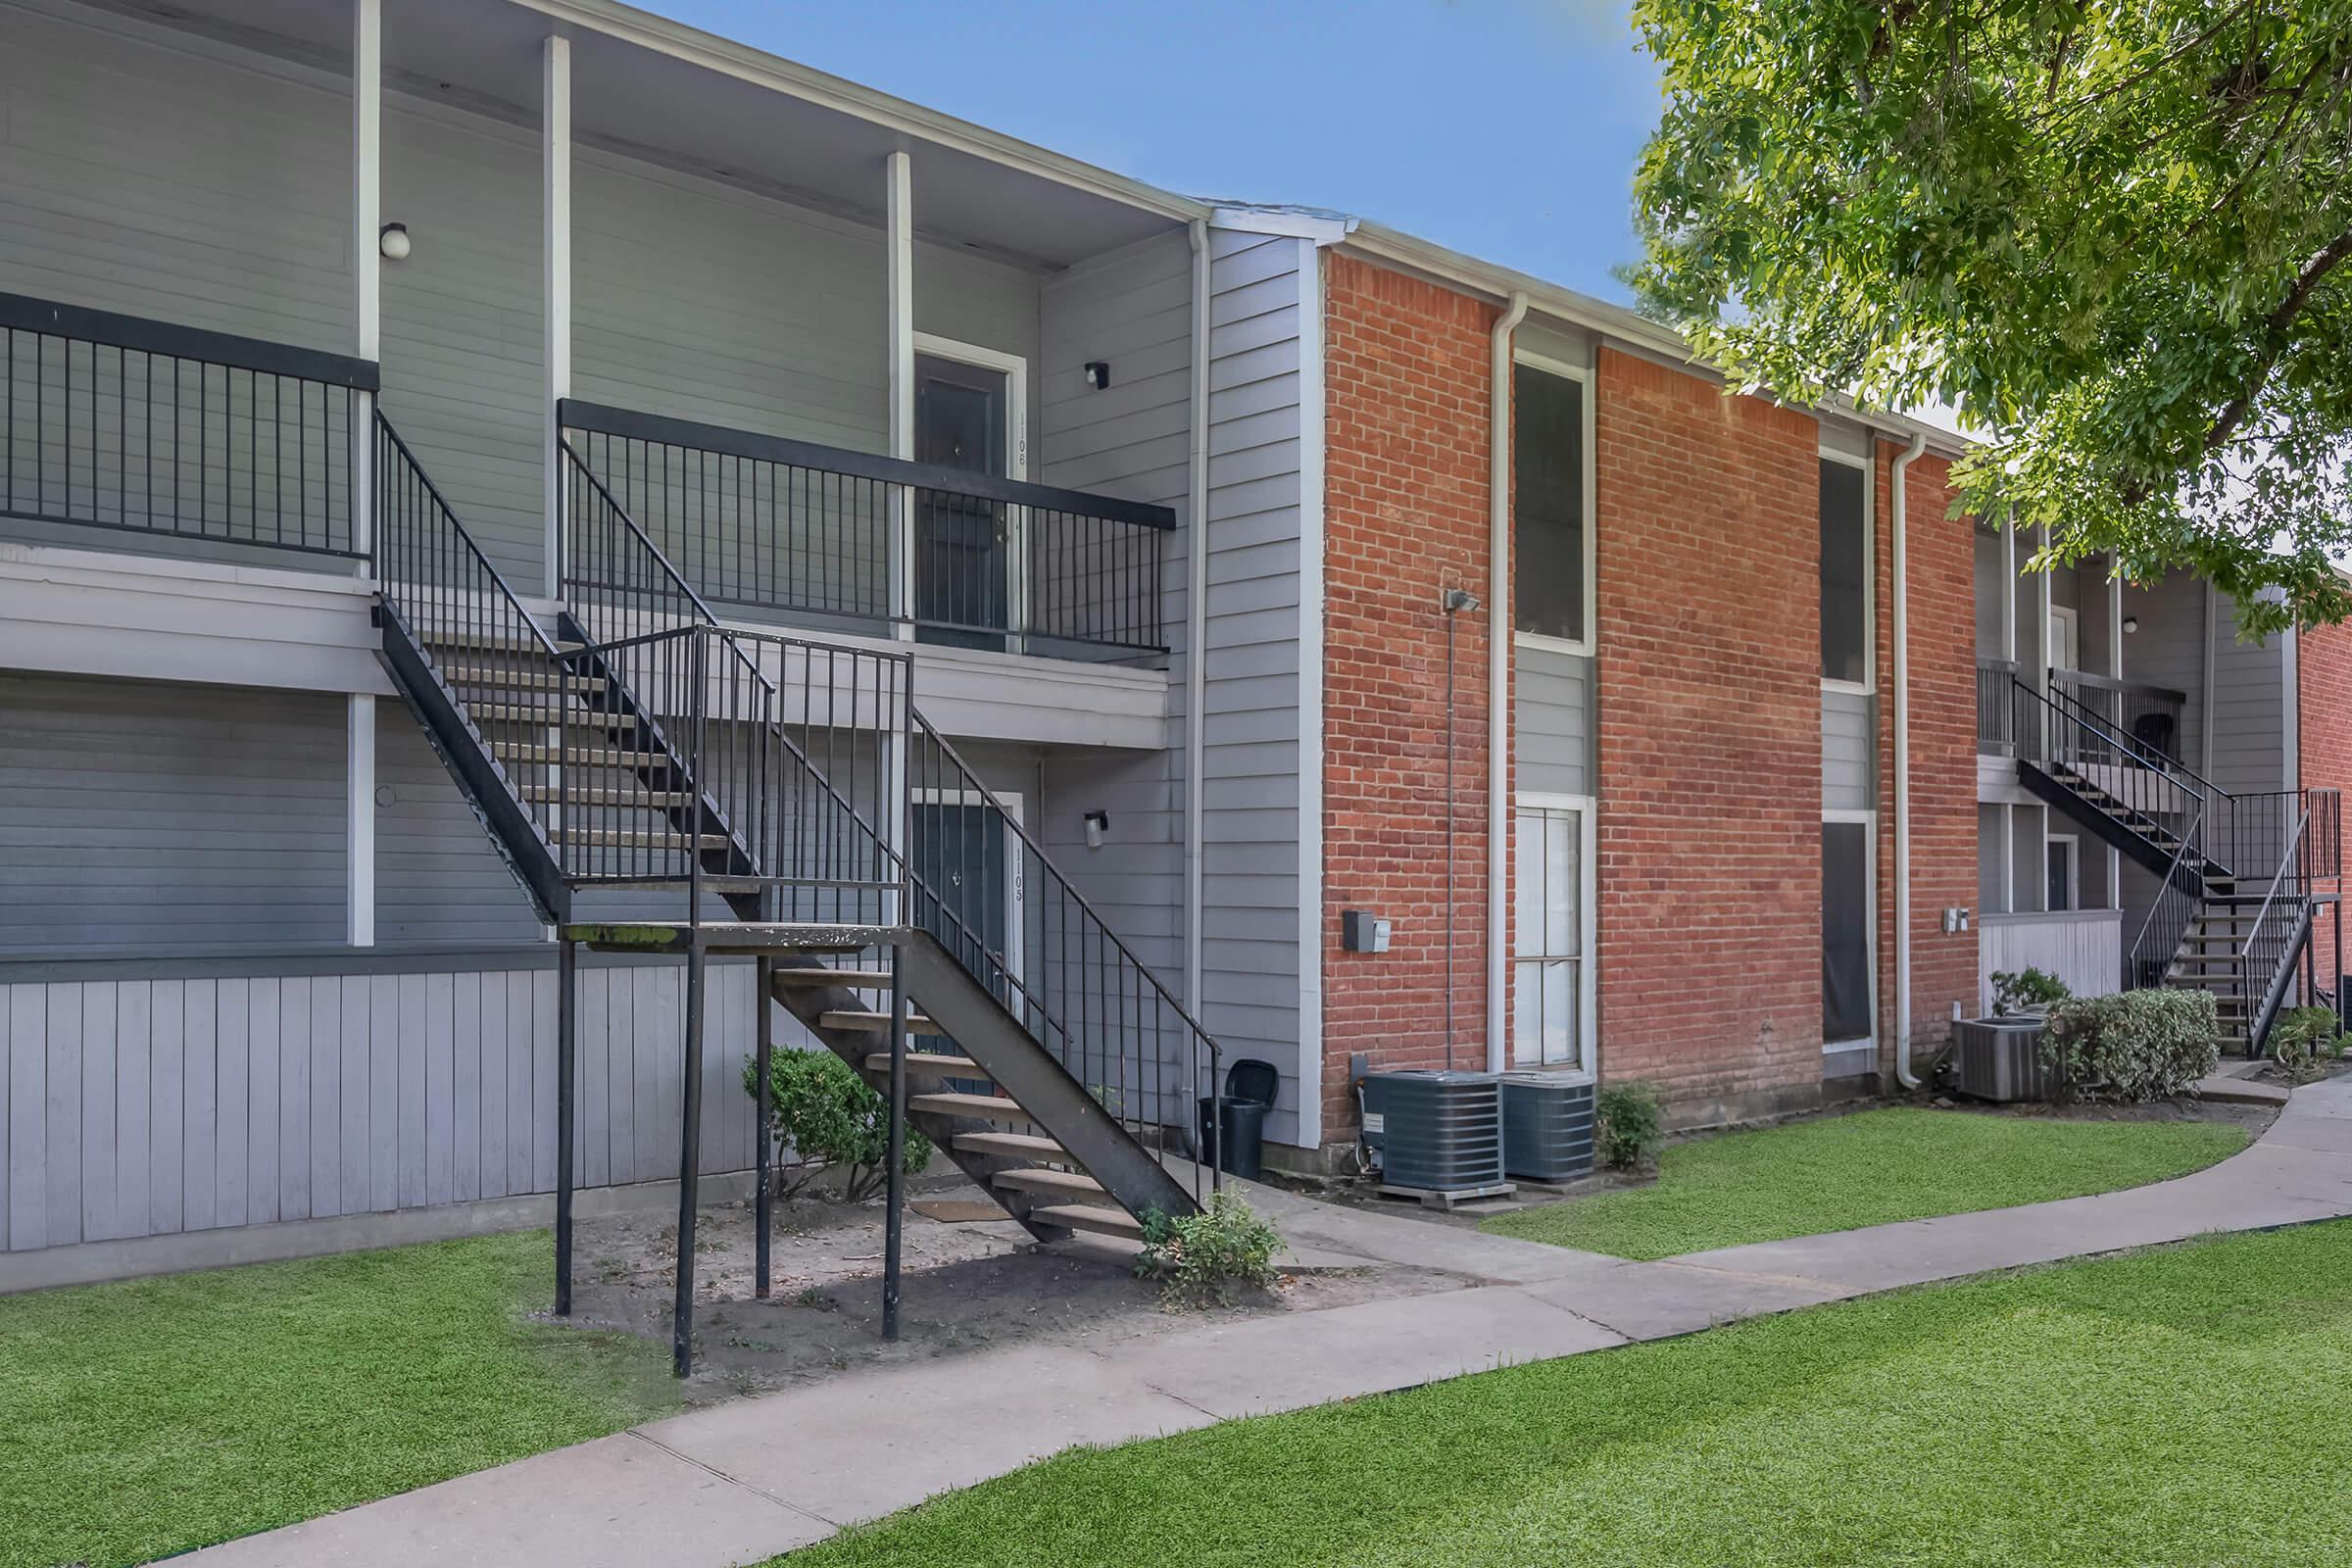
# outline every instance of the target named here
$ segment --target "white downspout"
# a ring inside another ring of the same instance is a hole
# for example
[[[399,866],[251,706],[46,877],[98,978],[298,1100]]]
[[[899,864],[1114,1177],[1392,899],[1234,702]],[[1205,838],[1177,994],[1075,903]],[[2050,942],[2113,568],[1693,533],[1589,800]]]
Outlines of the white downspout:
[[[1920,431],[1891,466],[1891,565],[1894,587],[1892,613],[1894,744],[1896,956],[1895,1074],[1905,1091],[1920,1087],[1911,1065],[1911,995],[1912,991],[1910,747],[1908,688],[1907,560],[1907,511],[1904,481],[1909,465],[1925,451],[1926,435]]]
[[[1195,219],[1187,224],[1192,258],[1190,429],[1188,495],[1189,568],[1187,587],[1185,786],[1185,1000],[1198,1017],[1202,1006],[1205,645],[1208,564],[1207,515],[1208,465],[1210,255],[1206,222]]]
[[[1487,869],[1487,1070],[1500,1071],[1507,1065],[1505,1017],[1508,846],[1509,715],[1507,708],[1512,617],[1510,557],[1512,333],[1529,312],[1529,294],[1517,290],[1494,327],[1491,344],[1490,581],[1487,608],[1490,631],[1489,673]]]

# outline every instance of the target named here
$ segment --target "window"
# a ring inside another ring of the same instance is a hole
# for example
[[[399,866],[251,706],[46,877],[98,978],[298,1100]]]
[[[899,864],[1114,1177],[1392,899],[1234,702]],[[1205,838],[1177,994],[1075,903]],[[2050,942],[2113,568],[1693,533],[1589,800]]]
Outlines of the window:
[[[1586,811],[1580,808],[1522,808],[1516,815],[1517,851],[1514,997],[1513,1065],[1519,1067],[1580,1067],[1585,1065],[1585,841]]]
[[[1514,623],[1516,631],[1580,643],[1586,639],[1586,589],[1584,387],[1579,380],[1521,362],[1514,367],[1513,415]]]
[[[1822,1039],[1827,1047],[1873,1039],[1871,939],[1873,918],[1872,827],[1868,820],[1825,820],[1822,825],[1823,966]]]
[[[2079,841],[2072,835],[2051,835],[2045,840],[2046,910],[2053,912],[2071,911],[2080,908]]]
[[[1870,550],[1866,501],[1867,471],[1849,463],[1825,458],[1820,461],[1820,619],[1822,678],[1860,686],[1869,683],[1870,622],[1869,590]]]

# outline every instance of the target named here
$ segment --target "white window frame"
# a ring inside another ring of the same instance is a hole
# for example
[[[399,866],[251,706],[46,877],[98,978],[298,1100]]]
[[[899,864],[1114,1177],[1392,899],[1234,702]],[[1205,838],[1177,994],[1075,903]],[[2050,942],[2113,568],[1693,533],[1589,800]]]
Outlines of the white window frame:
[[[1582,602],[1581,618],[1585,636],[1578,640],[1516,630],[1516,496],[1514,484],[1510,535],[1514,546],[1511,604],[1502,611],[1513,622],[1514,647],[1533,648],[1580,657],[1592,657],[1596,642],[1596,492],[1595,403],[1592,374],[1589,368],[1534,350],[1514,348],[1513,363],[1580,383],[1580,408],[1583,454],[1581,510],[1583,520]],[[1515,386],[1510,405],[1515,425],[1518,401]],[[1512,451],[1515,474],[1516,444]]]
[[[1880,954],[1880,895],[1878,811],[1866,808],[1824,808],[1821,813],[1822,823],[1858,823],[1866,828],[1866,880],[1870,908],[1866,930],[1870,1033],[1863,1037],[1835,1041],[1824,1039],[1823,1048],[1824,1056],[1878,1045],[1877,1029],[1881,1020]]]
[[[1577,812],[1579,833],[1577,1002],[1579,1060],[1572,1063],[1518,1065],[1516,1034],[1518,1011],[1515,1004],[1508,1013],[1514,1036],[1504,1054],[1505,1069],[1592,1075],[1598,1070],[1597,1003],[1597,882],[1596,838],[1597,800],[1595,796],[1523,791],[1514,793],[1512,819],[1514,871],[1516,866],[1518,818],[1522,811]],[[1511,957],[1514,998],[1520,965],[1546,960],[1520,957],[1514,896]]]
[[[2052,833],[2044,831],[2043,840],[2042,892],[2045,912],[2078,912],[2083,909],[2082,887],[2082,846],[2080,836],[2072,833]],[[2052,849],[2064,846],[2066,873],[2065,880],[2068,902],[2065,910],[2048,908],[2048,881],[2049,859]]]
[[[1877,654],[1879,650],[1876,596],[1876,557],[1878,542],[1876,529],[1875,458],[1856,455],[1822,443],[1818,448],[1818,458],[1860,469],[1864,472],[1863,507],[1864,541],[1867,553],[1863,577],[1863,616],[1866,634],[1865,678],[1859,682],[1821,677],[1822,690],[1867,696],[1876,696]]]
[[[913,335],[913,353],[1005,374],[1007,396],[1005,476],[1021,482],[1028,478],[1028,390],[1029,363],[1026,357],[917,330]],[[1005,539],[1007,618],[1012,628],[1026,626],[1029,584],[1025,578],[1027,508],[1009,507]],[[1018,629],[1006,633],[1006,652],[1022,652],[1023,639]]]

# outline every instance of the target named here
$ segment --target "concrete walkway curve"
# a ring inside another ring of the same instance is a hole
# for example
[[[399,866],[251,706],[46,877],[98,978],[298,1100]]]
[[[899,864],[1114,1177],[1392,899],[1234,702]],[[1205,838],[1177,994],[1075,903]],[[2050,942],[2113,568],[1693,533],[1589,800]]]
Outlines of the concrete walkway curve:
[[[202,1568],[509,1563],[582,1568],[723,1568],[761,1559],[1079,1444],[1105,1445],[1703,1329],[1720,1323],[1923,1283],[2235,1231],[2268,1229],[2352,1214],[2352,1079],[2298,1089],[2275,1124],[2242,1153],[2189,1176],[2123,1192],[1634,1262],[1320,1203],[1265,1188],[1250,1191],[1295,1250],[1325,1262],[1376,1258],[1446,1269],[1477,1281],[1463,1290],[1179,1331],[1109,1359],[1082,1348],[1031,1346],[864,1373],[697,1411],[195,1553]]]

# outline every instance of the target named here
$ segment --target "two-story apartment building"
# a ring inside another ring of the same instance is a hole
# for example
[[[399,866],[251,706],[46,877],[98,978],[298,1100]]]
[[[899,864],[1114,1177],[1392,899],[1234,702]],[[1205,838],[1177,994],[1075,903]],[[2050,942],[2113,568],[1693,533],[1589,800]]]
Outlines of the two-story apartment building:
[[[888,978],[840,956],[832,1002],[797,1008],[765,958],[713,958],[705,1007],[675,955],[574,954],[569,922],[670,917],[698,890],[711,917],[926,928],[1049,1068],[1141,1141],[1181,1142],[1214,1060],[1269,1062],[1281,1084],[1266,1132],[1287,1161],[1332,1162],[1355,1137],[1354,1065],[1517,1067],[1656,1081],[1684,1125],[1748,1119],[1902,1083],[1983,987],[1978,906],[2021,921],[2064,833],[1984,760],[1982,657],[2116,671],[2016,645],[2010,546],[1948,514],[1949,435],[1907,419],[1734,397],[1666,331],[1629,312],[1341,214],[1201,201],[1152,187],[606,0],[195,0],[168,7],[0,0],[0,1232],[16,1282],[171,1266],[540,1216],[567,1146],[575,1181],[618,1203],[656,1197],[688,1157],[715,1177],[755,1162],[740,1067],[761,1030],[858,1054]],[[1050,1139],[967,1130],[988,1107],[946,1092],[933,1129],[1001,1188],[1094,1186]],[[2122,625],[2087,574],[2046,586],[2093,652]],[[2079,842],[2069,889],[2132,886]],[[1350,910],[1391,922],[1385,952],[1345,940]]]

